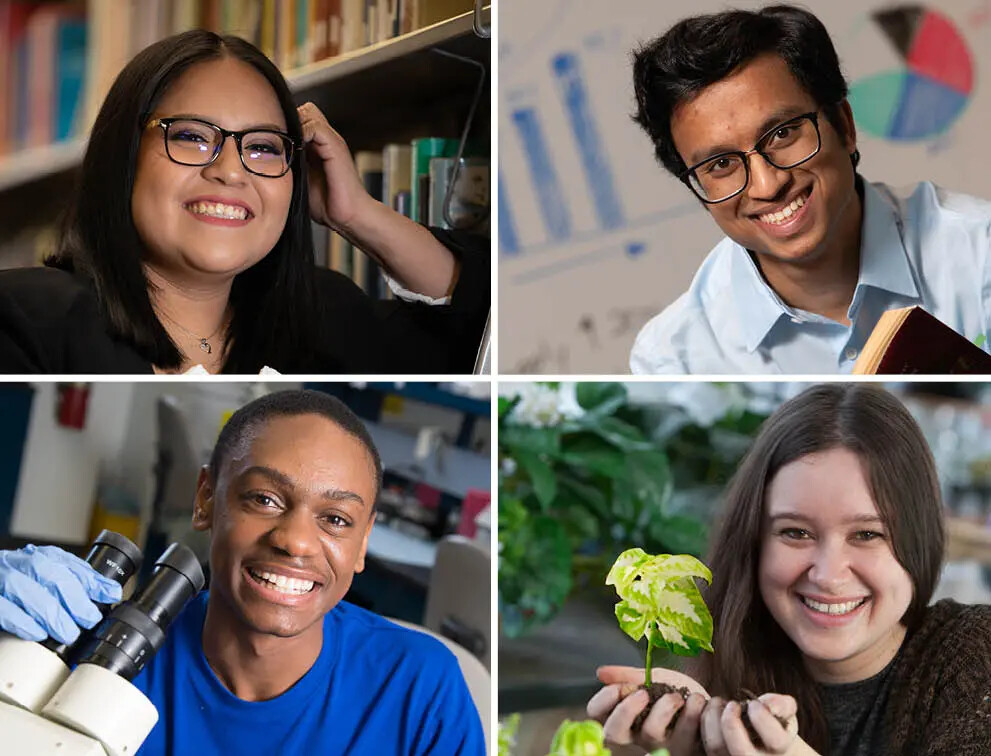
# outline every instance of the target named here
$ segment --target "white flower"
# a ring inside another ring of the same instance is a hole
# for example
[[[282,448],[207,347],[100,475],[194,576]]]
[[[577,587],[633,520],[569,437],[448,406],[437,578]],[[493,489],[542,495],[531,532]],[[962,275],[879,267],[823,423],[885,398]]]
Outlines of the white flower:
[[[577,403],[574,384],[566,384],[559,390],[540,383],[500,385],[500,394],[504,396],[519,397],[519,401],[513,409],[507,419],[513,423],[535,427],[550,427],[560,424],[563,420],[576,418],[582,415],[584,411]]]

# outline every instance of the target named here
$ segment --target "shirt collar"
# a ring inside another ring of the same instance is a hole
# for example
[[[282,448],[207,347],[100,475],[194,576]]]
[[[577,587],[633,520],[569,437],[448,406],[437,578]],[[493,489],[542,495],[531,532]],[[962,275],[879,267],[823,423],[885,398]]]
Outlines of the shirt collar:
[[[851,308],[864,297],[863,288],[868,286],[914,298],[920,297],[901,237],[899,216],[895,207],[872,185],[858,176],[857,180],[863,187],[864,214],[861,233],[861,267]],[[731,280],[741,283],[735,290],[739,300],[742,324],[747,350],[752,353],[758,348],[781,317],[797,317],[795,311],[784,303],[763,277],[750,253],[741,245],[733,244]]]

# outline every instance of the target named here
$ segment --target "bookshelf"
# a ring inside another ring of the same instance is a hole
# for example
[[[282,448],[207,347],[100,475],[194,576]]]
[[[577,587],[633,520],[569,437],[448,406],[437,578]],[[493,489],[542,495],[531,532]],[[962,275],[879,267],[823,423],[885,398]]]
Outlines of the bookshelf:
[[[415,128],[456,117],[456,104],[469,101],[478,77],[474,70],[431,52],[436,47],[488,64],[490,43],[473,35],[473,13],[467,13],[408,34],[287,72],[286,77],[299,103],[310,99],[318,104],[354,151],[380,145],[388,139],[396,138],[395,124],[386,122],[397,115],[411,117]],[[0,192],[4,192],[57,173],[69,171],[81,163],[87,141],[85,136],[71,140],[0,157]],[[426,119],[415,115],[419,109],[438,105],[454,107],[455,111]],[[482,11],[483,23],[490,23],[490,5]],[[381,128],[366,129],[372,119],[383,121]],[[348,132],[358,139],[359,144],[351,144]],[[478,119],[488,121],[487,110]]]

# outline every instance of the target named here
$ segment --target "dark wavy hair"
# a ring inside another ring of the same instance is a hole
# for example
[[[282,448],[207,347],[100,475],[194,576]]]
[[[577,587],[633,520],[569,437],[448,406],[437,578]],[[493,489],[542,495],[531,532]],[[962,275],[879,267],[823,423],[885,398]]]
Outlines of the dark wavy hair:
[[[194,64],[229,57],[245,62],[261,73],[271,85],[285,117],[289,135],[300,145],[303,133],[292,95],[280,71],[261,51],[243,39],[195,29],[163,39],[140,52],[118,75],[101,107],[90,136],[74,201],[62,222],[57,251],[45,264],[81,274],[92,282],[112,336],[132,345],[141,356],[162,368],[179,367],[182,356],[153,310],[139,252],[143,246],[132,220],[131,201],[140,139],[148,117],[169,86]],[[229,373],[256,373],[266,364],[283,372],[297,371],[302,356],[313,354],[313,323],[320,322],[308,206],[305,155],[299,149],[292,165],[293,188],[287,223],[276,245],[261,261],[234,277],[230,298],[232,317],[228,326],[223,371]]]
[[[847,98],[848,90],[835,49],[824,25],[809,11],[789,5],[771,5],[756,11],[735,10],[683,19],[663,34],[633,51],[633,77],[637,108],[633,118],[649,136],[654,146],[656,159],[672,174],[679,177],[688,167],[675,147],[671,131],[671,117],[677,106],[691,99],[705,88],[725,78],[761,54],[772,53],[781,57],[804,90],[812,96],[837,131],[844,134],[839,105]],[[861,156],[856,151],[851,156],[855,169]]]
[[[828,731],[816,684],[803,665],[800,651],[775,621],[760,596],[758,570],[766,492],[779,469],[807,455],[840,447],[848,449],[859,457],[876,507],[889,537],[894,556],[911,578],[914,597],[901,621],[910,630],[918,626],[935,589],[943,557],[945,538],[940,488],[934,461],[922,431],[902,403],[882,388],[868,384],[835,383],[813,386],[784,404],[766,421],[727,488],[722,520],[710,550],[709,560],[714,582],[705,592],[714,620],[713,654],[705,654],[689,666],[710,694],[736,698],[742,689],[789,694],[796,698],[801,737],[820,753],[828,753]]]
[[[380,455],[368,430],[359,417],[342,401],[326,393],[313,390],[285,390],[265,395],[248,403],[233,413],[220,432],[209,461],[208,470],[211,479],[216,483],[226,462],[236,450],[241,450],[246,444],[250,444],[257,433],[266,423],[277,417],[292,417],[304,415],[316,415],[331,421],[362,444],[368,453],[375,474],[376,494],[382,488],[383,466]]]

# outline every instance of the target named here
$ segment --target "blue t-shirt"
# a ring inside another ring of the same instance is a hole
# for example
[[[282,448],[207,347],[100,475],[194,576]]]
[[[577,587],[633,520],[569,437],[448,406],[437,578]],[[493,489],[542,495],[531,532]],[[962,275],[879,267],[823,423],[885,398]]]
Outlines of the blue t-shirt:
[[[209,593],[205,592],[193,599],[169,629],[165,645],[133,682],[154,703],[161,717],[139,751],[138,756],[237,754],[244,756],[290,754],[325,755],[404,754],[484,756],[485,749],[481,723],[454,655],[434,638],[399,626],[343,600],[325,616],[321,654],[303,677],[279,697],[258,703],[238,699],[220,682],[206,660],[201,641]]]

